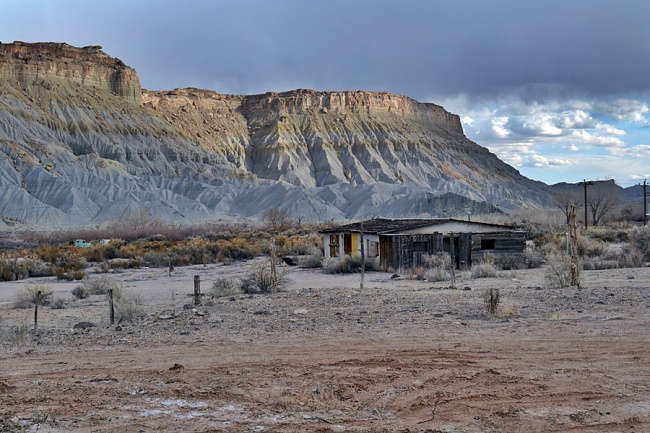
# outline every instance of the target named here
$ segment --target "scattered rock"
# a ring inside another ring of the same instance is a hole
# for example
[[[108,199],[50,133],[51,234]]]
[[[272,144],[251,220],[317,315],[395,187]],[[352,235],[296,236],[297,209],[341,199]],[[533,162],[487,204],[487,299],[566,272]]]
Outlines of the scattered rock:
[[[80,322],[74,325],[73,328],[74,329],[78,330],[81,329],[86,329],[91,328],[97,326],[94,324],[95,323],[83,321],[85,322]]]
[[[300,308],[302,309],[297,309],[293,311],[293,314],[299,315],[303,315],[308,313],[308,310],[306,309],[304,309]]]
[[[170,370],[168,371],[174,371],[178,372],[184,370],[185,368],[184,366],[178,363],[174,363],[174,365],[168,369]]]

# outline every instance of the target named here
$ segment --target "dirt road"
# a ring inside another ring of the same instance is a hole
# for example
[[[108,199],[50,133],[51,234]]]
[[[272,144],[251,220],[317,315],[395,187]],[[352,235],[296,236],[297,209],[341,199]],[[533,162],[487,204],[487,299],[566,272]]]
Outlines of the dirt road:
[[[135,322],[108,326],[103,297],[93,297],[61,310],[43,308],[38,331],[30,333],[24,346],[3,344],[0,359],[0,431],[103,432],[145,431],[402,432],[635,432],[650,431],[650,268],[585,272],[583,289],[543,289],[543,269],[501,272],[497,278],[475,280],[461,273],[455,290],[442,283],[390,278],[389,273],[366,274],[367,290],[358,290],[358,276],[327,276],[316,270],[290,270],[286,291],[273,295],[239,296],[205,301],[193,311],[186,294],[196,273],[206,282],[219,276],[240,275],[247,270],[237,267],[185,268],[170,279],[153,269],[115,275],[129,289],[142,294],[145,316]],[[31,311],[9,308],[7,301],[25,282],[0,285],[1,316],[5,325],[25,322]],[[482,298],[486,288],[499,288],[503,300],[495,317],[486,313]],[[82,330],[71,329],[81,320],[91,320],[98,326]],[[56,292],[69,293],[69,286],[49,280]]]

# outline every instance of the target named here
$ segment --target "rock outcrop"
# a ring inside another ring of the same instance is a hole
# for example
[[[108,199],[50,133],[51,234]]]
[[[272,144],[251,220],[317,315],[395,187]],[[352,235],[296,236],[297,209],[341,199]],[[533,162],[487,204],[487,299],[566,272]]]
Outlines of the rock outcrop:
[[[13,81],[19,83],[28,92],[33,91],[35,87],[49,83],[54,83],[64,86],[76,85],[89,86],[107,90],[125,99],[137,104],[141,103],[141,89],[139,80],[135,70],[127,66],[120,60],[109,56],[101,50],[102,46],[89,46],[81,48],[74,47],[64,43],[31,43],[15,42],[10,44],[0,44],[0,75],[4,81]]]
[[[221,218],[258,218],[268,207],[281,206],[304,221],[323,221],[361,218],[371,216],[451,216],[473,212],[508,211],[525,207],[539,208],[548,205],[548,186],[525,178],[486,149],[464,137],[459,117],[434,104],[419,103],[407,97],[383,92],[344,91],[328,92],[304,90],[243,96],[217,94],[209,90],[181,89],[164,92],[142,91],[135,71],[96,47],[75,48],[65,44],[19,42],[0,45],[0,108],[0,218],[49,226],[99,224],[145,208],[152,216],[187,222]]]

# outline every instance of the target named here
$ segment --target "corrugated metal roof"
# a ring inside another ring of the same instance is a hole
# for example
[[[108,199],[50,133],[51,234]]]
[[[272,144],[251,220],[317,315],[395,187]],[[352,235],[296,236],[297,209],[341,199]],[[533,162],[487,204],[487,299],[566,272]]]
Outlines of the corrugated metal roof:
[[[324,234],[330,233],[353,232],[363,232],[369,234],[384,234],[398,232],[423,227],[436,225],[451,222],[460,222],[484,227],[487,226],[498,228],[505,230],[512,230],[511,227],[494,224],[490,224],[478,222],[473,222],[448,218],[409,219],[394,219],[376,218],[363,221],[326,229],[320,232]]]

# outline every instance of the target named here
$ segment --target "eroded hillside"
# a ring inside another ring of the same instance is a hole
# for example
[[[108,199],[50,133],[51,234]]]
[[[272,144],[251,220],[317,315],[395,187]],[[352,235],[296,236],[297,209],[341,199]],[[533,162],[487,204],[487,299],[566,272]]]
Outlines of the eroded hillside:
[[[372,216],[433,216],[546,206],[547,186],[524,177],[487,150],[464,137],[459,118],[436,105],[420,103],[409,98],[383,92],[322,92],[303,90],[247,96],[222,95],[208,90],[184,89],[162,92],[142,90],[135,70],[105,53],[97,46],[78,48],[56,43],[0,44],[0,180],[2,184],[0,215],[4,220],[49,226],[94,224],[109,221],[144,207],[153,216],[183,222],[222,218],[258,218],[268,207],[281,206],[304,221],[324,221]]]

